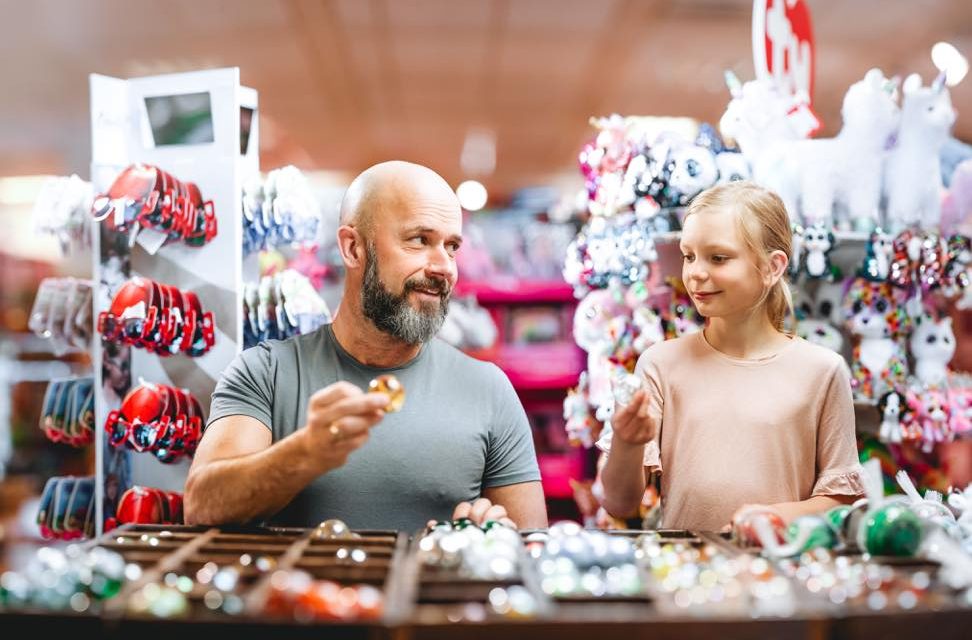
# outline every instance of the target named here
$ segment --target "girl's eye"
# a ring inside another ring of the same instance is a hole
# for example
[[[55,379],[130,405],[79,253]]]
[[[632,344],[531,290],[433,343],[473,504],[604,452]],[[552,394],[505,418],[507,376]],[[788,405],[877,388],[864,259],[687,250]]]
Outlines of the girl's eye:
[[[728,256],[716,255],[712,257],[712,262],[715,264],[721,264],[725,263],[728,259]]]

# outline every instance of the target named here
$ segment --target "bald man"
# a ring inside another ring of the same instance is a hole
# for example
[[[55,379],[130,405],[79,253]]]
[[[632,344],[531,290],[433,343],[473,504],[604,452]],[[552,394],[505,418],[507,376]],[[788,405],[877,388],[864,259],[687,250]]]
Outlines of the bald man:
[[[469,517],[478,522],[508,519],[523,527],[545,527],[547,519],[530,427],[510,382],[494,364],[476,361],[434,337],[443,323],[457,274],[455,256],[461,245],[461,208],[450,185],[430,169],[406,162],[387,162],[369,168],[354,180],[343,199],[337,241],[346,270],[343,300],[334,321],[315,332],[286,340],[265,342],[240,354],[224,373],[214,392],[207,428],[193,460],[185,490],[185,517],[188,524],[264,522],[288,526],[313,526],[328,518],[340,518],[354,528],[418,530],[430,519]],[[407,391],[402,411],[386,414],[387,395],[364,392],[371,378],[394,373]]]

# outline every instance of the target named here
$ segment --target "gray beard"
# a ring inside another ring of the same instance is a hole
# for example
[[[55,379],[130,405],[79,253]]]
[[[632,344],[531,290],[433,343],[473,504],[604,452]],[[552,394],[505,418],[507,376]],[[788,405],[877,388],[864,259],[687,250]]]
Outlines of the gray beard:
[[[366,250],[366,265],[361,295],[362,313],[380,330],[408,344],[421,344],[429,341],[436,335],[443,324],[448,312],[448,305],[451,289],[447,282],[437,279],[416,278],[406,281],[401,295],[395,295],[383,286],[378,275],[377,261],[374,257],[374,246],[369,243]],[[439,305],[421,304],[418,310],[412,307],[408,299],[408,294],[414,289],[421,289],[439,292],[441,301]]]

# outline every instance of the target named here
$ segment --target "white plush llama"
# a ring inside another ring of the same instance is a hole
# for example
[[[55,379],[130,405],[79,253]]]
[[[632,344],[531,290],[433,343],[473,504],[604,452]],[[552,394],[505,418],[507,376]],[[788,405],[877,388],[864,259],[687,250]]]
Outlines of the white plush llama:
[[[835,138],[791,141],[775,144],[759,155],[753,167],[754,180],[780,193],[793,220],[803,220],[806,225],[821,222],[827,225],[832,224],[835,204],[853,215],[857,229],[868,231],[878,225],[883,157],[888,141],[898,126],[899,110],[895,101],[896,83],[886,79],[880,69],[871,69],[860,82],[852,84],[845,95],[842,108],[843,127]]]
[[[900,128],[896,146],[887,159],[884,186],[887,199],[887,215],[890,228],[895,233],[906,227],[918,225],[926,229],[937,229],[941,218],[941,192],[943,188],[939,155],[956,117],[944,79],[944,74],[940,74],[930,87],[922,87],[919,74],[911,74],[904,83]]]

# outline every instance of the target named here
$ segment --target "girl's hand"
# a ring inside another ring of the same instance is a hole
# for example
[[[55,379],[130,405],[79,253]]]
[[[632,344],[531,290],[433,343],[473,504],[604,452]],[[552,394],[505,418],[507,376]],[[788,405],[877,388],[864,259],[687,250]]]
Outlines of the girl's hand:
[[[631,445],[644,445],[656,437],[656,426],[649,414],[650,397],[646,389],[639,389],[632,397],[631,402],[625,405],[616,405],[611,420],[611,425],[613,429],[614,437],[624,443]]]

